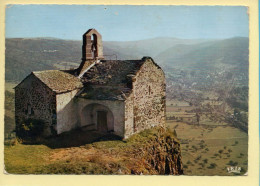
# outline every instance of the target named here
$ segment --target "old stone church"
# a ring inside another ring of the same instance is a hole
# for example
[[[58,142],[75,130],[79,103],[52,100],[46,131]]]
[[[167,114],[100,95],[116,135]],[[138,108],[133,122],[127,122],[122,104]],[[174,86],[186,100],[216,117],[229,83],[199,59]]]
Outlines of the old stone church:
[[[16,125],[20,125],[25,120],[29,118],[40,119],[45,122],[44,136],[48,136],[58,134],[77,128],[83,128],[86,130],[95,130],[106,133],[109,132],[120,136],[126,138],[133,134],[154,126],[163,125],[165,121],[165,78],[163,70],[149,57],[144,57],[140,60],[105,60],[103,54],[102,36],[94,29],[90,29],[83,35],[82,56],[82,61],[79,67],[73,70],[50,70],[33,72],[26,77],[20,84],[15,87],[15,113]]]

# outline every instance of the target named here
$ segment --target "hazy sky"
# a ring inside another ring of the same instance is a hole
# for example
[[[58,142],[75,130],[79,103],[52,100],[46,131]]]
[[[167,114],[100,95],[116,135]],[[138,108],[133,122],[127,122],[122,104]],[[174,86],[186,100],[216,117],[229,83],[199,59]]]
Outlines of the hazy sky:
[[[90,28],[96,28],[106,41],[122,41],[137,40],[156,37],[172,37],[192,39],[207,38],[227,38],[239,36],[243,36],[248,37],[249,29],[248,22],[247,7],[207,6],[123,6],[77,5],[9,5],[6,9],[6,37],[54,37],[64,39],[82,40],[82,34]]]

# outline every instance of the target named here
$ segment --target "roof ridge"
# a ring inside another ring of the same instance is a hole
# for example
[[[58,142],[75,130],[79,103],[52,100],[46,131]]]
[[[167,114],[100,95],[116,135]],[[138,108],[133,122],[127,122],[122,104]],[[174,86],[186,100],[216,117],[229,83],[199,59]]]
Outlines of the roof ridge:
[[[49,70],[45,70],[37,71],[32,71],[32,73],[39,73],[49,71],[59,71],[64,72],[61,70],[56,69],[58,70],[51,70],[53,69]]]

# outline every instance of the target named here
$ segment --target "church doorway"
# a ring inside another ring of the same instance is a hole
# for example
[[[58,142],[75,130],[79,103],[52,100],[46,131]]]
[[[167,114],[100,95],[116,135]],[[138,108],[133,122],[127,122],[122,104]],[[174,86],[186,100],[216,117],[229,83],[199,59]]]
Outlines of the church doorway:
[[[80,126],[87,130],[96,130],[101,132],[105,132],[114,131],[114,118],[113,114],[109,108],[107,106],[95,103],[94,103],[86,105],[82,110],[80,115],[81,119]]]
[[[105,111],[97,111],[97,130],[101,132],[106,132],[108,131],[107,120],[107,112]]]

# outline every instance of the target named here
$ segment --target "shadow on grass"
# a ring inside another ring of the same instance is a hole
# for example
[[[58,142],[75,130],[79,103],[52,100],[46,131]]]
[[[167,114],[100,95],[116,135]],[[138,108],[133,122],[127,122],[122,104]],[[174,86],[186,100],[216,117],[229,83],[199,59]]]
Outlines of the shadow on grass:
[[[68,132],[63,133],[59,135],[43,139],[32,140],[28,141],[24,141],[23,144],[32,145],[45,145],[53,149],[60,148],[78,147],[84,145],[89,144],[100,141],[109,141],[122,140],[122,137],[109,133],[104,133],[97,131],[85,131],[81,129],[75,129],[75,130]]]

